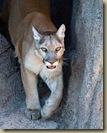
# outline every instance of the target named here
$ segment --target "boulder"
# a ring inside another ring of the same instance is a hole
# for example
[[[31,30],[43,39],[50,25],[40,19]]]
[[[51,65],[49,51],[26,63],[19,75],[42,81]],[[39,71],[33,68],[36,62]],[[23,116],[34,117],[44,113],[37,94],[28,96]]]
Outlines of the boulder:
[[[77,0],[73,1],[73,8],[71,26],[71,37],[72,35],[71,45],[75,45],[76,50],[75,54],[71,54],[70,70],[71,72],[69,83],[65,100],[61,115],[62,120],[66,125],[66,129],[103,129],[103,5],[102,0],[97,1],[95,0],[88,1],[84,0]]]

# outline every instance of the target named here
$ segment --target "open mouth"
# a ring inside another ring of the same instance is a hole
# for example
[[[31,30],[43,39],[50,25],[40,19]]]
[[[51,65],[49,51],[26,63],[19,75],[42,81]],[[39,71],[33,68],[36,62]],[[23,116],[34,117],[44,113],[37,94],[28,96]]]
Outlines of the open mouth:
[[[57,67],[52,65],[51,66],[47,66],[48,69],[55,69]]]

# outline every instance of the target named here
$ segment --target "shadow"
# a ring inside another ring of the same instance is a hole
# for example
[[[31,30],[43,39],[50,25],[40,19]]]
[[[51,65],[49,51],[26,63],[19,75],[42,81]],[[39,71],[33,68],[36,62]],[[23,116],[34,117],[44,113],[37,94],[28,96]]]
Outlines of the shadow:
[[[71,0],[66,0],[68,1],[64,0],[51,0],[51,18],[53,22],[56,26],[58,28],[59,28],[61,24],[65,24],[66,28],[65,44],[65,48],[68,49],[69,45],[70,43],[71,45],[71,40],[70,38],[71,34],[71,30],[70,26],[72,15],[72,9],[73,1]]]
[[[3,0],[0,0],[0,13],[2,10],[3,4]]]
[[[1,16],[0,19],[0,33],[4,36],[11,46],[11,47],[14,51],[14,47],[11,41],[11,39],[9,33],[7,24],[2,21]]]
[[[3,36],[7,38],[8,35],[7,30],[8,32],[7,28],[8,30],[7,26],[3,21],[0,15],[0,32]]]
[[[1,17],[0,15],[0,18],[0,33],[5,37],[7,37],[7,27],[5,23],[3,21]],[[3,0],[0,0],[0,14],[1,15],[2,10],[3,6]]]

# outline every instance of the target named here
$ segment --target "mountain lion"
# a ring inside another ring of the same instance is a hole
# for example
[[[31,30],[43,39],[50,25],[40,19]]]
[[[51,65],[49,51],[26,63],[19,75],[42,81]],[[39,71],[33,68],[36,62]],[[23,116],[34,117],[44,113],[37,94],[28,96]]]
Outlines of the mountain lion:
[[[64,45],[65,29],[65,25],[63,24],[60,26],[58,30],[57,30],[55,26],[52,22],[50,16],[50,4],[49,0],[5,0],[5,4],[4,7],[8,7],[9,8],[4,8],[4,10],[2,14],[2,18],[6,21],[8,20],[9,31],[11,39],[12,42],[15,48],[16,56],[18,56],[19,61],[20,63],[22,80],[24,88],[26,95],[26,102],[27,108],[25,112],[27,118],[34,119],[38,119],[41,117],[40,116],[47,119],[47,118],[51,117],[54,111],[56,110],[60,103],[62,98],[63,92],[62,68],[63,58],[63,54],[65,50]],[[44,106],[42,107],[41,107],[38,94],[37,87],[38,75],[42,76],[41,77],[45,82],[48,86],[51,91],[51,93],[49,97],[45,102]]]

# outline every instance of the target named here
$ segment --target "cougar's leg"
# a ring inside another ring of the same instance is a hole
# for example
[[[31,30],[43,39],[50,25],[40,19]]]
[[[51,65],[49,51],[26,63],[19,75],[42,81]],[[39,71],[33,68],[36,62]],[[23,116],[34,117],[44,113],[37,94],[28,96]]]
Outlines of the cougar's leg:
[[[40,105],[38,93],[37,88],[37,76],[33,73],[25,68],[21,65],[21,74],[24,88],[26,95],[26,102],[27,108],[25,112],[26,117],[30,119],[38,119],[40,116],[40,107],[41,109]]]
[[[47,80],[46,82],[51,91],[51,94],[48,100],[45,101],[45,104],[41,110],[41,113],[42,117],[46,119],[51,117],[51,116],[55,110],[56,110],[60,103],[62,98],[63,92],[63,86],[62,75],[58,76],[60,77],[57,77],[54,79]]]

